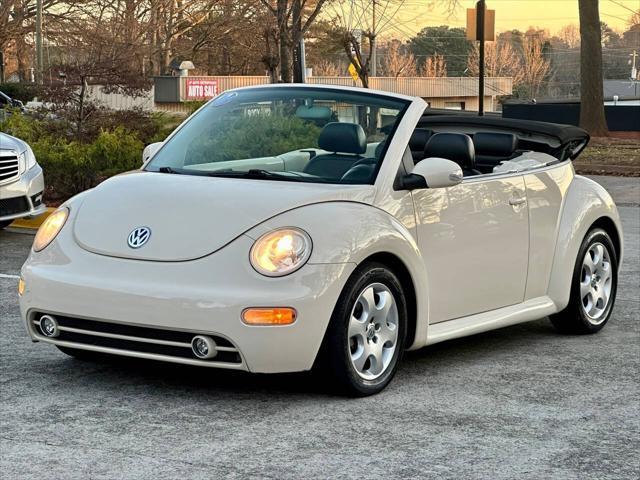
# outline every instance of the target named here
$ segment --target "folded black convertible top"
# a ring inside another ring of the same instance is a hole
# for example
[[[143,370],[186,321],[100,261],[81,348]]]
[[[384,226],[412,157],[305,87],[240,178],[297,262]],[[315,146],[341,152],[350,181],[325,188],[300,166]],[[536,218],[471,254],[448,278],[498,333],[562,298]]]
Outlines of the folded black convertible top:
[[[544,135],[556,138],[563,144],[575,141],[585,142],[585,146],[590,138],[589,134],[584,130],[576,126],[550,123],[537,121],[504,118],[491,115],[492,116],[453,115],[433,115],[427,114],[422,116],[419,122],[419,127],[427,127],[430,125],[445,125],[460,126],[465,125],[473,127],[489,127],[512,130],[514,133],[521,132],[525,134],[532,133]]]

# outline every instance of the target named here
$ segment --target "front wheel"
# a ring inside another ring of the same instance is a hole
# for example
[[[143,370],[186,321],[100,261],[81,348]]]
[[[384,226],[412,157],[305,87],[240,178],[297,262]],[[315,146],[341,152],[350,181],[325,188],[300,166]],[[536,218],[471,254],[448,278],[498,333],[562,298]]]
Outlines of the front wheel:
[[[586,334],[596,333],[602,329],[609,319],[613,308],[617,289],[618,275],[618,266],[616,252],[610,237],[604,229],[596,228],[589,232],[582,243],[574,270],[569,304],[564,310],[550,317],[552,322],[556,329],[563,333]]]
[[[377,393],[384,389],[396,372],[403,351],[407,327],[407,311],[406,300],[400,283],[394,273],[384,265],[376,263],[368,263],[360,266],[348,281],[336,305],[323,345],[322,360],[327,371],[341,392],[353,396],[365,396]]]

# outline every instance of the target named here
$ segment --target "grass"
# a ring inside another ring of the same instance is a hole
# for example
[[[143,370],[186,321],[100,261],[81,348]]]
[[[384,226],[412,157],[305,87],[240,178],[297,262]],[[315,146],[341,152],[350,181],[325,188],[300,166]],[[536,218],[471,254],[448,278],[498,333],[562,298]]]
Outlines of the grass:
[[[593,174],[627,176],[640,176],[640,139],[630,138],[615,138],[609,137],[601,138],[597,137],[591,139],[589,145],[581,155],[574,161],[574,165],[578,173],[583,174]]]

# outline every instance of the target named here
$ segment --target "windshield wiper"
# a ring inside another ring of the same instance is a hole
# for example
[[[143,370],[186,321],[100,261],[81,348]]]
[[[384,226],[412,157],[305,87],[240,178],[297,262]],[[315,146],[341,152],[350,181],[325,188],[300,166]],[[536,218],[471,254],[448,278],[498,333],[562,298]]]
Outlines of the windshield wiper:
[[[158,167],[158,172],[162,173],[173,174],[183,174],[183,172],[176,170],[171,167],[168,166]]]
[[[263,169],[235,170],[227,168],[209,171],[205,170],[201,170],[177,168],[166,166],[158,167],[158,172],[162,173],[214,177],[239,178],[276,180],[291,181],[314,182],[326,183],[326,180],[315,177],[307,177],[297,174],[289,175],[273,172]]]
[[[285,175],[262,169],[250,169],[246,171],[238,171],[230,169],[222,169],[213,171],[200,173],[208,176],[217,177],[226,177],[241,178],[260,179],[283,180],[290,180],[297,177],[293,177],[289,175]]]

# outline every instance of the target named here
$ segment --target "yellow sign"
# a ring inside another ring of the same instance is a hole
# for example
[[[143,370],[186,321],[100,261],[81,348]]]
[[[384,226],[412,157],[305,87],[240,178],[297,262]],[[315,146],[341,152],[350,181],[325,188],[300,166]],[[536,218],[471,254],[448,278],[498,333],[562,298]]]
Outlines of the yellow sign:
[[[348,69],[349,73],[353,79],[353,80],[357,82],[359,79],[359,77],[357,69],[353,63],[351,63]]]

